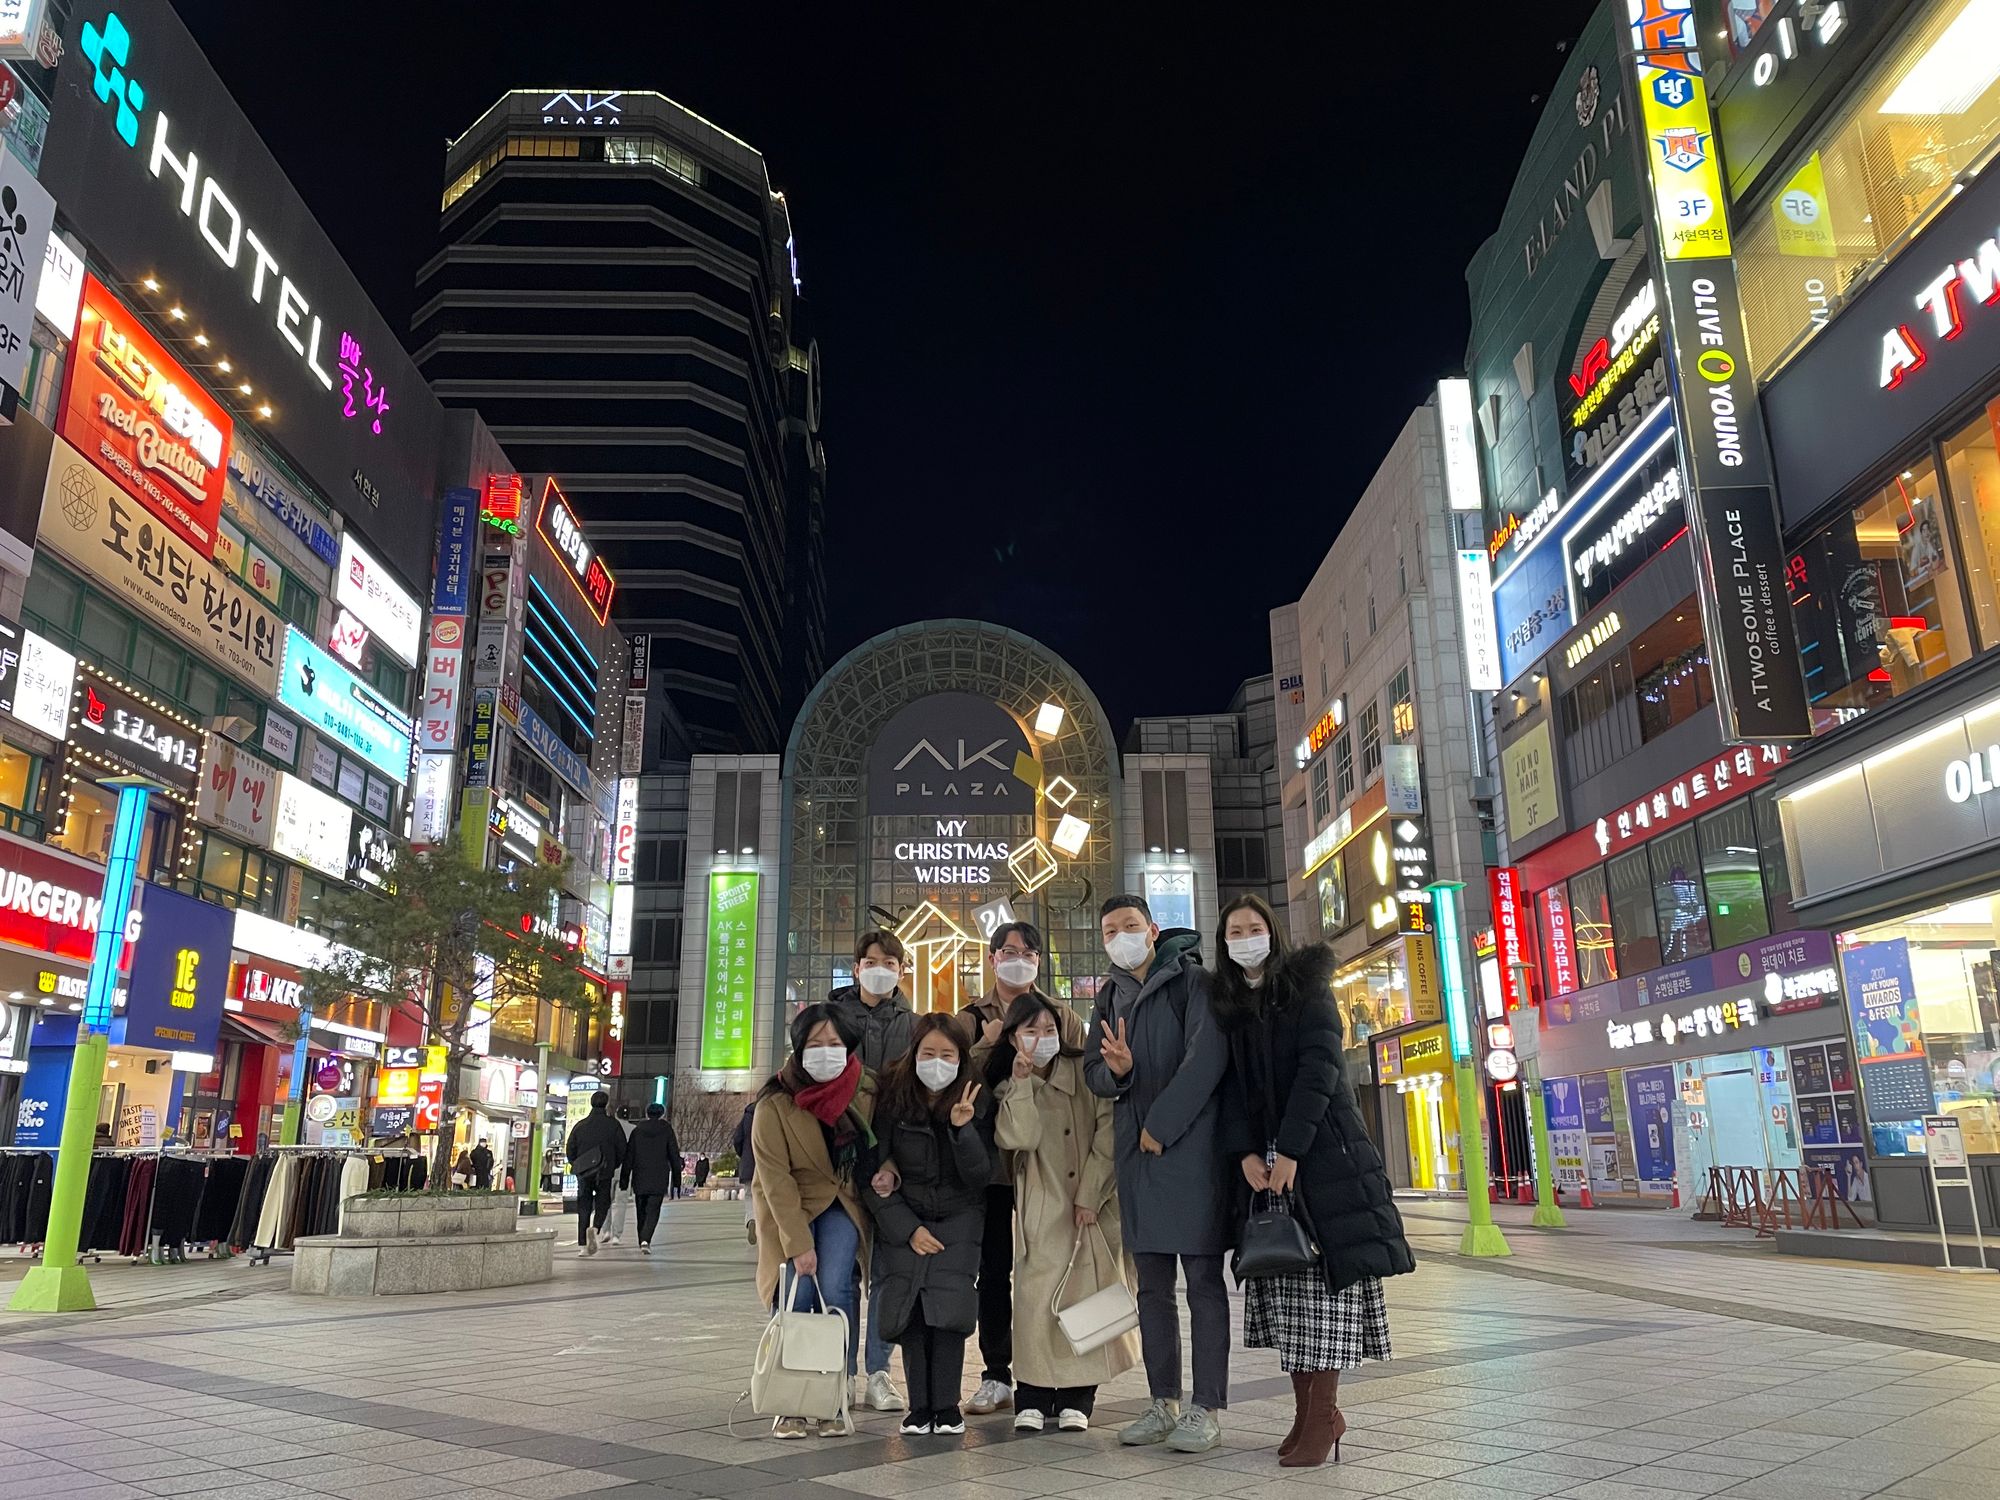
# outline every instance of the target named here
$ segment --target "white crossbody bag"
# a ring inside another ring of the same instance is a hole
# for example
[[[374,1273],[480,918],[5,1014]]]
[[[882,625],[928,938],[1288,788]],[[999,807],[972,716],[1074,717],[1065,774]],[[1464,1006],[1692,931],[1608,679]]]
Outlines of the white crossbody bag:
[[[1125,1283],[1101,1228],[1095,1224],[1079,1228],[1070,1261],[1052,1299],[1052,1312],[1075,1354],[1088,1354],[1138,1326],[1139,1313],[1135,1295]],[[1096,1291],[1068,1307],[1063,1306],[1064,1295],[1087,1233],[1095,1233],[1111,1270],[1110,1280]]]
[[[842,1309],[827,1310],[816,1276],[811,1279],[818,1312],[790,1310],[797,1281],[788,1265],[780,1268],[778,1308],[761,1337],[756,1354],[750,1389],[753,1411],[762,1416],[846,1420],[848,1406],[847,1355],[849,1332],[847,1316]]]

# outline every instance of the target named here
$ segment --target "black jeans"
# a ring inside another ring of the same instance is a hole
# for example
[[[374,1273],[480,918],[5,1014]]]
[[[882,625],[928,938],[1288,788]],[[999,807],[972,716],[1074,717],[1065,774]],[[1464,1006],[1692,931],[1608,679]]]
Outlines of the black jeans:
[[[663,1199],[660,1193],[635,1194],[638,1219],[638,1239],[641,1244],[650,1244],[658,1223]]]
[[[1224,1280],[1222,1255],[1179,1255],[1180,1267],[1185,1270],[1192,1341],[1193,1403],[1216,1412],[1226,1407],[1231,1312]],[[1142,1352],[1152,1397],[1178,1400],[1183,1396],[1179,1309],[1176,1294],[1176,1255],[1160,1253],[1135,1254]]]
[[[961,1395],[966,1335],[934,1328],[926,1323],[920,1298],[898,1343],[902,1349],[906,1376],[909,1382],[908,1407],[912,1415],[933,1415],[958,1408]]]
[[[1041,1387],[1024,1382],[1015,1388],[1014,1411],[1035,1410],[1052,1421],[1064,1410],[1075,1409],[1088,1416],[1094,1413],[1096,1387],[1056,1388]]]
[[[615,1178],[608,1175],[601,1177],[578,1177],[578,1243],[583,1246],[587,1241],[587,1228],[602,1229],[609,1212],[616,1190]]]
[[[1015,1207],[1015,1190],[1006,1185],[987,1188],[981,1266],[978,1282],[978,1339],[983,1364],[982,1379],[1011,1385],[1012,1333],[1011,1279],[1014,1254],[1013,1216]]]

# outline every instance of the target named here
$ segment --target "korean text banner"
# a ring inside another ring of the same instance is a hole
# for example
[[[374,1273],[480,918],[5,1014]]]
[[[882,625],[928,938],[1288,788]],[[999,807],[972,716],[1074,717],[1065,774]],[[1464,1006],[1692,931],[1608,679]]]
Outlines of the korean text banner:
[[[759,874],[753,872],[713,872],[710,877],[708,946],[699,1066],[705,1070],[742,1070],[751,1067],[757,963]]]
[[[412,721],[294,626],[286,626],[284,668],[278,691],[279,700],[324,736],[386,773],[400,787],[410,771],[414,727]]]
[[[128,497],[68,443],[55,442],[44,491],[38,540],[84,571],[155,626],[169,631],[267,697],[278,692],[278,660],[285,628],[278,613],[252,590],[198,553]]]
[[[126,1012],[126,1045],[162,1050],[213,1053],[228,986],[234,927],[233,911],[147,883],[140,898],[145,921],[133,956]]]

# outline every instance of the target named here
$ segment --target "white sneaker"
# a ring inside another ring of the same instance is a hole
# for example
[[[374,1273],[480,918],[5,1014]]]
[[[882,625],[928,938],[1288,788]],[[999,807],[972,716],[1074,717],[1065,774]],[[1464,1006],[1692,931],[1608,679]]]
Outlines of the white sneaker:
[[[590,1246],[586,1245],[577,1249],[576,1258],[582,1259],[588,1258],[595,1254],[595,1249]]]
[[[1013,1405],[1013,1394],[1011,1386],[1000,1381],[988,1379],[982,1381],[965,1409],[970,1415],[985,1415],[1000,1411],[1011,1409]]]
[[[1032,1409],[1023,1409],[1016,1412],[1013,1425],[1016,1432],[1040,1432],[1044,1429],[1045,1419],[1042,1412]]]
[[[587,1230],[585,1248],[589,1254],[594,1255],[597,1251],[600,1242],[598,1231],[593,1227]]]
[[[643,1254],[650,1254],[650,1243],[645,1241],[641,1241],[638,1246]]]
[[[871,1372],[867,1378],[865,1404],[872,1410],[883,1412],[902,1410],[905,1406],[904,1398],[891,1379],[887,1371]]]
[[[600,1243],[606,1247],[617,1246],[620,1242],[619,1236],[615,1234],[608,1234],[602,1237]]]
[[[1058,1418],[1058,1429],[1063,1432],[1088,1432],[1090,1423],[1090,1417],[1080,1409],[1068,1408],[1060,1412]]]

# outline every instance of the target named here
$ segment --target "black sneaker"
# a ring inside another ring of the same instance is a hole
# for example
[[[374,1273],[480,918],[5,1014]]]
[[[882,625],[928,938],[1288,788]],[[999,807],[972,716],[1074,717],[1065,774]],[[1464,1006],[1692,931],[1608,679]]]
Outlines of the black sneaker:
[[[956,1406],[937,1413],[932,1417],[930,1429],[933,1434],[963,1434],[966,1429],[965,1418]]]
[[[912,1409],[907,1412],[898,1429],[901,1435],[929,1435],[933,1430],[932,1418],[928,1412]]]

